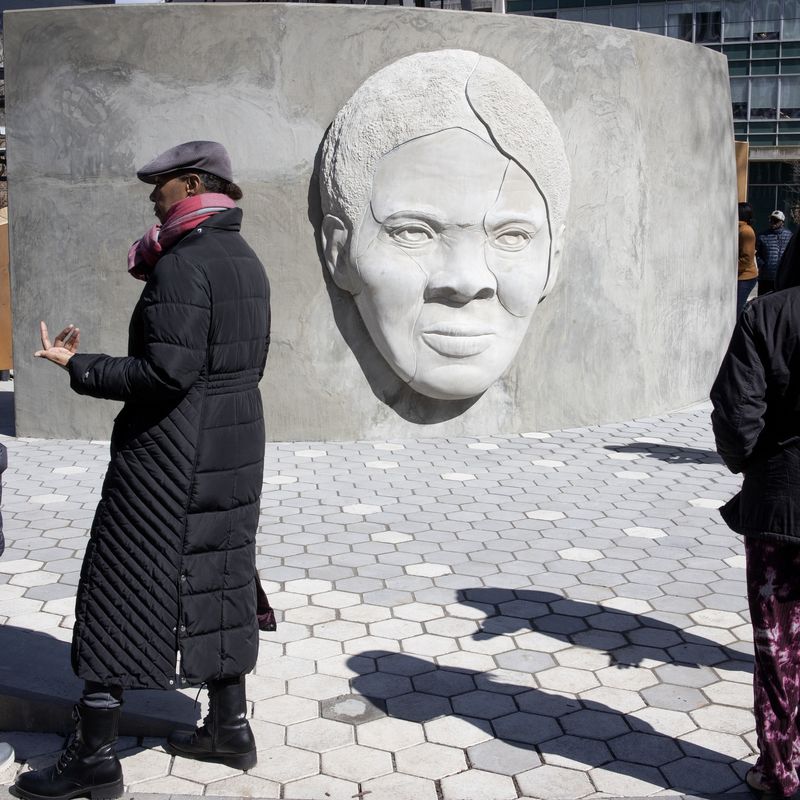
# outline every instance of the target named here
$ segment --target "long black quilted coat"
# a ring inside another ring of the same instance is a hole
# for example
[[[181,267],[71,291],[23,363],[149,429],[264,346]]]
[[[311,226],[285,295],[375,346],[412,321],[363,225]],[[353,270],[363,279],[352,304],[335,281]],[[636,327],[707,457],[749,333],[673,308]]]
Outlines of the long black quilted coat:
[[[162,256],[151,273],[130,322],[128,358],[78,353],[68,362],[72,388],[78,393],[125,402],[113,428],[110,460],[84,561],[78,590],[72,650],[72,665],[79,678],[130,688],[168,688],[176,681],[176,652],[180,652],[180,681],[187,685],[243,674],[254,668],[258,646],[255,576],[255,539],[262,482],[265,433],[259,388],[269,345],[269,289],[263,265],[239,234],[241,211],[237,208],[219,213],[195,228]]]

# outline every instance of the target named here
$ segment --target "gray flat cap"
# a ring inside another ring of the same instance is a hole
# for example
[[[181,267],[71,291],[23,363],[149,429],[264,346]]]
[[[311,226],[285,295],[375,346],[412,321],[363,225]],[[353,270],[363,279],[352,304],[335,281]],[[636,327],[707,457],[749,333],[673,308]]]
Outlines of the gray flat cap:
[[[222,144],[212,141],[190,141],[178,145],[164,152],[146,164],[137,171],[137,178],[146,183],[155,184],[160,176],[181,170],[197,170],[215,175],[229,182],[233,182],[231,161],[228,153]]]

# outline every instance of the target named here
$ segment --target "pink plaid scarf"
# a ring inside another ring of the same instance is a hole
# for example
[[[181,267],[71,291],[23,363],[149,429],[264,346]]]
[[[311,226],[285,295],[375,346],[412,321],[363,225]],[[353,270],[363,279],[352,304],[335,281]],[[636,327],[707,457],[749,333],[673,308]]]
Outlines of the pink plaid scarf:
[[[138,240],[129,248],[128,259],[128,271],[134,277],[140,280],[146,280],[164,250],[169,248],[187,233],[215,214],[234,207],[235,203],[227,195],[206,192],[188,197],[176,203],[169,209],[163,224],[155,224]]]

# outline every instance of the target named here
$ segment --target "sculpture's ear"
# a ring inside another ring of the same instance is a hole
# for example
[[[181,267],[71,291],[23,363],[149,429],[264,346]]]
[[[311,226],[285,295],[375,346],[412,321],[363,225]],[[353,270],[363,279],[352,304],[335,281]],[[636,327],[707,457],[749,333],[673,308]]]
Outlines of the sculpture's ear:
[[[542,299],[547,296],[552,289],[556,281],[558,274],[562,257],[563,243],[565,235],[565,224],[562,224],[555,234],[552,244],[549,269],[547,281],[542,294]]]
[[[325,261],[332,278],[338,287],[352,294],[356,294],[360,289],[357,273],[350,261],[350,232],[345,222],[335,215],[327,214],[322,221],[321,235],[322,247]]]

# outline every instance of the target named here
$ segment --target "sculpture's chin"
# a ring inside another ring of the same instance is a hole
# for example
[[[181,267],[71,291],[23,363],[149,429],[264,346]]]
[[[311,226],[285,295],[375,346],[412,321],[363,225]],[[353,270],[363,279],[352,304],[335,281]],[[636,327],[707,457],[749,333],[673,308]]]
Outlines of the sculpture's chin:
[[[419,394],[439,400],[464,400],[474,398],[484,393],[499,376],[495,375],[487,376],[484,371],[458,366],[448,366],[434,371],[434,375],[424,375],[416,374],[407,384]]]

